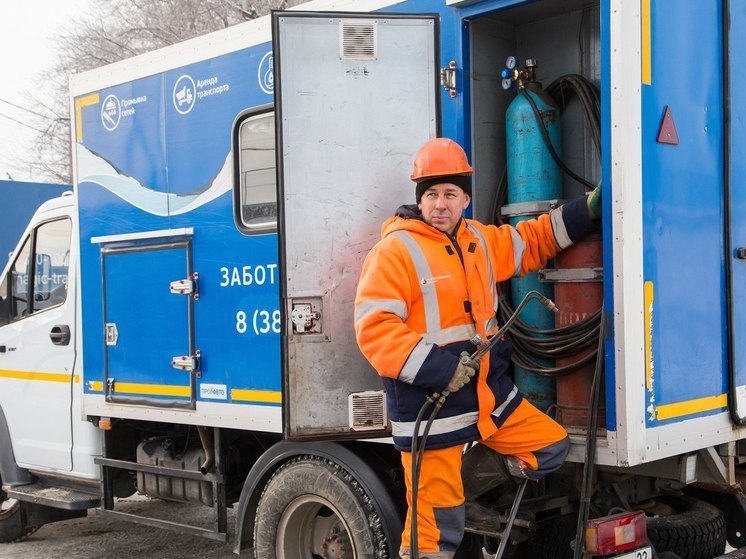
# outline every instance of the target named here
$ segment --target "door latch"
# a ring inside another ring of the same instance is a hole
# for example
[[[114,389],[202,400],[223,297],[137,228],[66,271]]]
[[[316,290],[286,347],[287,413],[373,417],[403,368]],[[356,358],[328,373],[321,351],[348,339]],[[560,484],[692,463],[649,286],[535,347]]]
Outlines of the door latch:
[[[314,311],[311,304],[300,303],[302,304],[294,304],[291,313],[291,319],[296,333],[304,333],[312,330],[316,322],[320,319],[321,315],[319,311]]]
[[[116,323],[105,323],[105,342],[107,346],[116,346],[118,339],[118,331]]]
[[[171,359],[171,364],[173,368],[184,371],[187,371],[191,373],[196,373],[198,378],[200,376],[201,354],[200,350],[196,350],[194,355],[176,356]]]
[[[171,294],[187,295],[191,296],[194,300],[199,300],[198,283],[198,273],[194,271],[188,278],[177,280],[170,282],[169,287]]]

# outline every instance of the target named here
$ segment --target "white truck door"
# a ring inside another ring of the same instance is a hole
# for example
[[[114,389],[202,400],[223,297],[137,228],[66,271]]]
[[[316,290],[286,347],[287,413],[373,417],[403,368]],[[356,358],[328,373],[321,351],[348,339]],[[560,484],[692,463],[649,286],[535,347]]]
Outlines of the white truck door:
[[[68,291],[72,226],[71,218],[65,216],[53,217],[47,219],[32,230],[16,253],[0,284],[0,392],[0,403],[9,428],[15,460],[21,466],[67,471],[72,469],[71,407],[75,353],[75,303],[72,286]]]
[[[400,205],[414,203],[414,188],[409,178],[414,154],[426,140],[438,135],[439,73],[437,62],[437,18],[433,16],[276,12],[273,16],[273,32],[278,166],[280,258],[283,318],[283,398],[286,435],[293,438],[348,435],[369,436],[388,433],[381,381],[357,348],[353,329],[354,299],[361,266],[370,248],[380,239],[380,226]]]

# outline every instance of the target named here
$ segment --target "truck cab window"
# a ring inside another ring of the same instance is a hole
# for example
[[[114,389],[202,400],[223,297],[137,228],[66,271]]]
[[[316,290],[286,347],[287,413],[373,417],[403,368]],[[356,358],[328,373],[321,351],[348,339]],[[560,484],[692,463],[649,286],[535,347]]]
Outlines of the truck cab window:
[[[8,276],[4,278],[0,284],[0,325],[23,318],[31,314],[62,304],[66,300],[71,232],[72,224],[68,218],[45,223],[36,228],[33,234],[23,244],[16,256]]]
[[[238,183],[235,187],[234,195],[236,212],[236,221],[242,231],[249,234],[275,232],[277,225],[277,213],[275,161],[275,135],[274,112],[265,112],[249,114],[239,121],[234,135],[236,160],[235,164]]]

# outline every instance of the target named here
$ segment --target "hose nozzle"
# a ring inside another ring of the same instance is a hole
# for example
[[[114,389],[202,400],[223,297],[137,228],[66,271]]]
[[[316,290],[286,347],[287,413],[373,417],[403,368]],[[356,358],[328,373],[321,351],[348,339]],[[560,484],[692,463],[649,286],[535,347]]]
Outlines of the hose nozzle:
[[[544,307],[548,310],[552,312],[557,313],[559,310],[553,301],[544,295],[537,292],[539,300]]]

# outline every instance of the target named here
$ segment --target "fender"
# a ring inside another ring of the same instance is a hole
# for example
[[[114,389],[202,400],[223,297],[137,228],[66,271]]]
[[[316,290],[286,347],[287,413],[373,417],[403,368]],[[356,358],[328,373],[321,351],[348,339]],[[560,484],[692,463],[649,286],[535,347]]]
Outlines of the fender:
[[[27,470],[18,466],[15,460],[13,450],[13,446],[8,426],[2,407],[0,407],[0,448],[5,449],[0,455],[0,478],[4,486],[17,486],[29,484],[33,482],[33,478]]]
[[[389,504],[400,500],[393,493],[392,483],[386,483],[380,472],[384,469],[375,467],[376,458],[370,455],[369,460],[364,459],[361,453],[340,443],[324,441],[314,442],[302,442],[280,441],[265,452],[256,462],[247,476],[240,497],[236,517],[236,541],[233,553],[240,554],[242,545],[253,546],[253,529],[258,503],[264,487],[275,471],[285,462],[291,458],[301,455],[313,455],[332,460],[354,475],[374,502],[376,509],[386,516],[402,518],[402,512]],[[398,541],[401,535],[386,533],[388,541]],[[398,467],[398,452],[388,463],[392,467]],[[376,498],[392,494],[392,499]],[[403,505],[404,493],[402,489],[401,499]],[[380,454],[377,461],[381,461]]]

